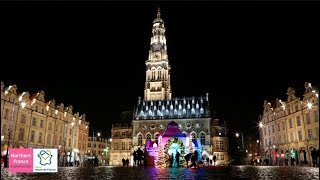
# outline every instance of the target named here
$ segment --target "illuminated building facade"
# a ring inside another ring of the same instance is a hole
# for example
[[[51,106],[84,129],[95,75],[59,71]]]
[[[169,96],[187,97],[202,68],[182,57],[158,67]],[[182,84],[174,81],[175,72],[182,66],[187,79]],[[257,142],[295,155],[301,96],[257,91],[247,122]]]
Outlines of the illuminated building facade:
[[[111,142],[110,157],[109,164],[112,165],[118,166],[122,165],[122,159],[129,159],[129,162],[131,165],[133,160],[131,151],[132,147],[132,125],[128,123],[116,123],[112,125],[112,128],[111,132],[112,136]]]
[[[259,132],[260,136],[261,145],[260,145],[262,152],[268,151],[271,159],[274,160],[277,154],[279,155],[283,151],[295,148],[298,152],[301,149],[305,151],[306,160],[310,163],[311,161],[311,150],[314,148],[319,149],[319,94],[312,87],[311,83],[305,82],[305,91],[302,99],[296,96],[294,88],[289,87],[287,90],[287,99],[285,102],[278,99],[274,102],[264,101],[264,110],[259,123],[260,128]]]
[[[98,158],[98,162],[100,166],[104,166],[107,165],[108,155],[107,157],[108,146],[107,148],[108,141],[106,138],[98,137],[89,137],[88,140],[88,156],[93,156],[96,158]]]
[[[56,107],[55,100],[46,101],[44,91],[41,91],[35,94],[29,94],[29,92],[25,92],[18,94],[16,85],[5,87],[3,82],[1,82],[1,135],[2,139],[1,144],[1,149],[2,155],[6,155],[6,150],[9,142],[10,147],[21,148],[57,148],[59,153],[64,156],[74,151],[74,158],[62,160],[65,162],[81,159],[87,150],[88,128],[89,123],[88,123],[84,114],[80,116],[78,112],[73,115],[73,107],[71,106],[65,107],[63,103],[57,106]]]
[[[152,30],[152,34],[148,58],[146,61],[146,77],[144,93],[144,100],[139,97],[135,108],[132,123],[132,136],[130,140],[132,145],[131,152],[131,161],[133,160],[132,153],[139,148],[148,152],[148,165],[156,165],[158,158],[159,147],[162,146],[166,155],[175,156],[178,151],[182,157],[189,153],[193,153],[196,149],[199,153],[198,162],[209,157],[212,158],[212,154],[221,154],[219,164],[224,166],[229,161],[228,157],[227,148],[228,140],[226,127],[214,127],[209,108],[209,94],[198,97],[194,97],[172,98],[170,79],[170,68],[167,51],[164,22],[160,16],[160,9],[157,16],[153,23]],[[114,144],[116,127],[112,127],[112,149],[116,148]],[[116,154],[117,162],[127,155],[122,155]],[[223,144],[218,149],[214,148],[216,142]],[[111,158],[115,158],[113,152],[111,152]],[[161,142],[158,141],[161,137]],[[213,132],[217,132],[215,135]]]

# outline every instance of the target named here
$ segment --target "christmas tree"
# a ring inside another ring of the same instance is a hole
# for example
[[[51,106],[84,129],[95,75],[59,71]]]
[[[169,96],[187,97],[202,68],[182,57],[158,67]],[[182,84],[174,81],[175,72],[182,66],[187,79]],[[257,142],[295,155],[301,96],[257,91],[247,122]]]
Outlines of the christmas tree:
[[[158,155],[157,166],[164,167],[165,167],[165,157],[164,150],[162,142],[162,137],[160,134],[158,141]]]

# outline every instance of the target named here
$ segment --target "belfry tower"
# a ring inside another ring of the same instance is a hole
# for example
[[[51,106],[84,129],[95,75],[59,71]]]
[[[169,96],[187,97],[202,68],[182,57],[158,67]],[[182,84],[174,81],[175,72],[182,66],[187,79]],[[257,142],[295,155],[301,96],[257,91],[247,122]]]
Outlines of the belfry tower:
[[[146,101],[169,100],[171,100],[170,72],[170,67],[168,59],[165,32],[164,22],[160,16],[160,8],[158,8],[157,18],[153,22],[152,34],[149,53],[148,60],[146,60],[146,78],[144,94],[144,100]]]

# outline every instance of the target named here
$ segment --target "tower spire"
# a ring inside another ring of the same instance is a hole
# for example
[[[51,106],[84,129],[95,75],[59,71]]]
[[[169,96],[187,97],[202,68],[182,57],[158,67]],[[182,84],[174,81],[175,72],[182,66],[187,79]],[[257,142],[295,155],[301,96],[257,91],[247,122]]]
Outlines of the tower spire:
[[[158,5],[157,17],[154,19],[152,29],[152,34],[148,59],[146,61],[146,68],[147,66],[146,76],[144,96],[144,100],[149,101],[167,100],[171,100],[171,96],[170,73],[170,67],[168,59],[167,50],[164,21],[161,18],[160,6]]]
[[[160,7],[158,3],[158,7],[157,18],[160,19],[162,18],[159,16],[161,16]]]

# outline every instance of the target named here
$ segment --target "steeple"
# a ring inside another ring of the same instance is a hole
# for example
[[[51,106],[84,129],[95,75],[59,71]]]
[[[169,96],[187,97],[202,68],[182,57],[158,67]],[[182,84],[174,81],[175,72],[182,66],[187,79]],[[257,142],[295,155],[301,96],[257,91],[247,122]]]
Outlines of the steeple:
[[[158,6],[157,18],[153,20],[152,34],[149,53],[148,60],[146,60],[146,78],[144,94],[144,100],[148,101],[165,100],[171,100],[170,72],[170,67],[168,59],[165,32],[164,22],[161,18],[160,7]]]
[[[158,8],[157,17],[153,22],[154,23],[161,23],[159,22],[163,23],[163,20],[161,18],[160,6],[158,4]]]

